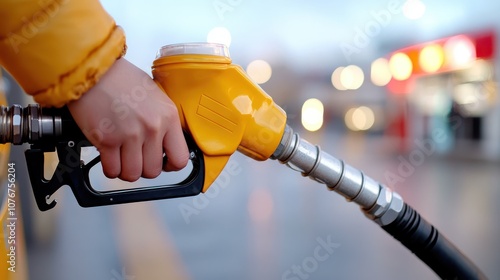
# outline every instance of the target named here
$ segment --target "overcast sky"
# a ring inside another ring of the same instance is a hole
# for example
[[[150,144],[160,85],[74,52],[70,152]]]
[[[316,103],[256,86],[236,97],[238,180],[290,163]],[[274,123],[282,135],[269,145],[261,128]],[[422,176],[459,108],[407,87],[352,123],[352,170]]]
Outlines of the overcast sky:
[[[148,71],[157,49],[166,44],[206,41],[207,34],[213,27],[225,27],[231,32],[232,40],[230,51],[235,63],[244,64],[255,59],[286,60],[288,64],[308,70],[321,69],[329,69],[349,63],[368,63],[380,56],[401,47],[459,33],[486,29],[500,25],[498,14],[500,7],[500,1],[422,1],[426,6],[425,15],[418,20],[407,19],[400,10],[405,0],[322,1],[286,0],[273,1],[255,0],[179,1],[149,0],[140,1],[132,0],[118,1],[104,0],[103,4],[108,11],[126,30],[129,48],[127,57],[146,71]],[[346,49],[356,51],[355,55],[350,55]]]

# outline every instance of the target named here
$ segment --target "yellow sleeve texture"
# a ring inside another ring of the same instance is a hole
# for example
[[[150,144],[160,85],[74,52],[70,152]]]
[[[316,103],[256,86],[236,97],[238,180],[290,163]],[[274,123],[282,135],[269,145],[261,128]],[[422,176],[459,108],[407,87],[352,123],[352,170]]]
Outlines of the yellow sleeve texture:
[[[0,0],[0,63],[17,81],[27,93],[34,96],[35,101],[46,107],[60,107],[73,100],[77,99],[97,82],[115,61],[124,54],[126,48],[124,32],[105,11],[98,0]]]

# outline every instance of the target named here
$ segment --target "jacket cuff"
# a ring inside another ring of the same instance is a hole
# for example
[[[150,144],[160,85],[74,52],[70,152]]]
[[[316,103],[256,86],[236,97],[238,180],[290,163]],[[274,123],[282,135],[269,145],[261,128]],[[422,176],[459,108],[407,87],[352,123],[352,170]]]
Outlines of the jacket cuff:
[[[115,28],[106,41],[97,50],[92,53],[76,68],[72,71],[61,76],[59,83],[55,84],[51,87],[41,91],[32,93],[35,101],[44,107],[61,107],[70,102],[77,99],[95,85],[104,74],[113,64],[117,59],[125,55],[126,49],[124,30],[120,26],[115,26]]]
[[[73,100],[77,99],[95,84],[99,79],[124,52],[126,48],[124,31],[103,8],[98,0],[25,0],[22,5],[16,0],[0,0],[0,7],[0,63],[16,80],[27,93],[34,96],[35,101],[46,107],[60,107]]]

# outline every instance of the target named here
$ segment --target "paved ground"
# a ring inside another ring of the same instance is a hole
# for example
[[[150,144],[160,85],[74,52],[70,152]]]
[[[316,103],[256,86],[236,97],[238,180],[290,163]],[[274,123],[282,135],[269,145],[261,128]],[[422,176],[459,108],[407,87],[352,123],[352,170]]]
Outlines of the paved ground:
[[[432,279],[437,278],[426,266],[360,212],[358,207],[347,202],[337,194],[273,161],[254,162],[237,153],[207,195],[191,198],[88,209],[80,208],[68,190],[61,191],[57,208],[54,239],[50,243],[29,248],[31,279],[102,279],[106,280],[141,279],[346,279]],[[394,187],[407,201],[478,264],[492,280],[500,276],[500,220],[497,216],[500,212],[500,165],[496,163],[447,159],[432,155],[426,157]],[[391,150],[390,144],[380,140],[347,136],[303,134],[309,141],[321,144],[322,148],[386,184],[386,174],[397,174],[401,161]]]

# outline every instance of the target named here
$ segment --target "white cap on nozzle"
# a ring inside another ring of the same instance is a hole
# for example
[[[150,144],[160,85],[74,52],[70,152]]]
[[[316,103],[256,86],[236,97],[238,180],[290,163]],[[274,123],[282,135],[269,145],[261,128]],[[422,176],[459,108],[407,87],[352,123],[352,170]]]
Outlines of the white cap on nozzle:
[[[230,58],[229,50],[227,46],[223,44],[213,43],[184,43],[178,44],[167,45],[160,48],[155,57],[158,58],[169,56],[187,54],[195,54],[210,55],[226,57]]]

